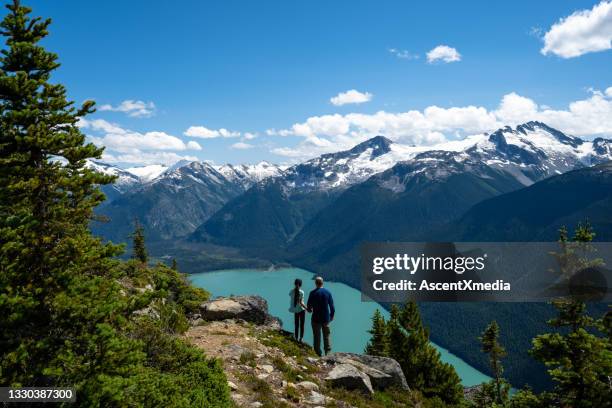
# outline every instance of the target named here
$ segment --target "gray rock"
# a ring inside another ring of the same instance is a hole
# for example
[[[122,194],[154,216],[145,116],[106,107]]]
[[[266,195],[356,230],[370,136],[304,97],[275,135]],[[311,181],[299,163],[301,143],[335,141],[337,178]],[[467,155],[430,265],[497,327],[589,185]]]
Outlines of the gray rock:
[[[371,382],[369,377],[354,366],[349,364],[338,364],[330,371],[325,379],[332,387],[341,387],[350,390],[358,390],[367,393],[372,394],[373,390]]]
[[[319,386],[315,383],[310,381],[303,381],[296,384],[297,387],[300,388],[307,390],[313,391],[317,391],[319,390]]]
[[[203,319],[199,318],[195,319],[190,319],[189,322],[190,326],[194,327],[203,325],[205,322]]]
[[[473,385],[475,386],[465,387],[463,389],[463,394],[465,399],[469,401],[474,401],[476,397],[481,390],[482,389],[482,385]]]
[[[404,375],[398,362],[392,358],[366,355],[353,353],[334,353],[322,358],[324,361],[334,364],[348,364],[352,365],[369,376],[373,386],[378,389],[385,389],[391,386],[395,386],[408,391],[409,388]]]
[[[158,320],[160,317],[159,313],[155,308],[151,306],[146,306],[148,307],[134,311],[133,314],[139,316],[146,316],[155,320]]]
[[[269,329],[273,330],[278,331],[282,329],[282,320],[277,317],[269,315],[269,317],[265,324]]]
[[[326,397],[323,395],[313,390],[309,394],[305,399],[306,404],[313,405],[317,405],[317,406],[326,404]]]
[[[260,325],[270,325],[271,327],[280,326],[280,320],[270,315],[268,311],[268,305],[266,300],[259,296],[237,296],[233,297],[221,297],[205,302],[200,305],[200,314],[203,319],[209,321],[214,321],[230,319],[240,319]]]

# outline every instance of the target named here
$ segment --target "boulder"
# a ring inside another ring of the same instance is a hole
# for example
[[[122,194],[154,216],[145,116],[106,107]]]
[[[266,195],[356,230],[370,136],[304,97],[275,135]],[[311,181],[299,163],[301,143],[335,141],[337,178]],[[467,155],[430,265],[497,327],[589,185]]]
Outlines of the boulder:
[[[330,371],[325,379],[332,387],[339,387],[351,390],[356,390],[371,394],[373,393],[372,385],[369,377],[352,365],[348,364],[338,364]]]
[[[353,366],[364,373],[369,377],[374,388],[383,390],[391,386],[394,386],[406,390],[410,389],[404,375],[398,362],[392,358],[351,353],[333,353],[322,358],[324,361],[334,364],[349,364]]]
[[[309,393],[305,399],[306,404],[310,405],[314,405],[321,406],[326,404],[327,400],[327,398],[323,395],[313,390]]]
[[[319,390],[319,386],[315,383],[310,381],[302,381],[298,383],[295,385],[299,388],[301,388],[310,391],[317,391]]]
[[[267,301],[259,296],[237,296],[233,297],[221,297],[205,302],[200,305],[200,314],[203,319],[209,321],[214,321],[230,319],[239,319],[260,325],[269,325],[273,327],[280,326],[280,321],[269,314]]]

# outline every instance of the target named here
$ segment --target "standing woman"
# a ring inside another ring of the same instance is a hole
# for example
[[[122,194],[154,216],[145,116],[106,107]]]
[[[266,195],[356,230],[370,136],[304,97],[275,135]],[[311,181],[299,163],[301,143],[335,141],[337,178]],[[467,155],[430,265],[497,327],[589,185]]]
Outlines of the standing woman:
[[[295,321],[294,332],[295,338],[300,344],[303,340],[305,321],[305,316],[306,306],[304,303],[304,292],[301,288],[302,284],[302,279],[295,279],[294,283],[294,287],[289,293],[290,299],[291,301],[289,311],[294,314],[294,323]]]

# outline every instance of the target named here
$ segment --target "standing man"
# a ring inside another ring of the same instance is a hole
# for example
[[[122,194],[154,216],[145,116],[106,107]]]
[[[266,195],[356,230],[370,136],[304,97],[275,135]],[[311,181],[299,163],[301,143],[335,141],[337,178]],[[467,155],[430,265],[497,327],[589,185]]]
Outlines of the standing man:
[[[333,320],[335,312],[332,295],[327,289],[323,288],[323,277],[316,277],[315,282],[316,288],[310,292],[307,304],[307,310],[312,313],[311,322],[313,333],[313,343],[316,354],[322,357],[321,346],[321,331],[323,334],[324,351],[326,355],[331,351],[330,334],[330,329],[329,324]]]

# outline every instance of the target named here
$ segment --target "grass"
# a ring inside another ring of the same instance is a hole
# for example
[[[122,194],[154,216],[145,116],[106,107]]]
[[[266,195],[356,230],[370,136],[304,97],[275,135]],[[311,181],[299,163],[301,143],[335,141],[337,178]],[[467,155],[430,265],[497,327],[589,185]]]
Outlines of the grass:
[[[274,357],[272,360],[272,365],[279,371],[283,374],[283,378],[288,382],[311,381],[317,383],[317,379],[310,374],[315,371],[315,368],[311,366],[306,366],[307,370],[296,369],[291,366],[285,362],[286,361],[279,357]]]
[[[261,408],[284,408],[289,407],[289,405],[281,401],[276,400],[270,385],[265,380],[257,378],[254,374],[248,373],[238,373],[237,378],[246,384],[252,392],[255,399],[263,404]]]
[[[251,367],[255,367],[256,365],[256,357],[254,353],[250,351],[246,351],[241,354],[239,359],[240,363]]]
[[[297,387],[287,386],[285,392],[285,398],[290,401],[297,403],[300,401],[300,394],[296,388]]]
[[[337,400],[343,401],[355,407],[362,408],[389,408],[412,407],[430,407],[426,404],[422,404],[423,402],[420,398],[409,391],[397,389],[389,389],[385,391],[376,391],[373,395],[369,395],[339,388],[326,388],[325,394]],[[328,407],[340,406],[332,402],[326,406]]]
[[[227,331],[219,330],[214,330],[209,333],[212,335],[222,335],[220,336],[230,335]]]
[[[305,344],[297,342],[289,333],[270,330],[265,332],[254,333],[263,344],[270,347],[275,347],[281,350],[286,356],[295,356],[299,364],[308,366],[307,357],[316,357],[314,350],[309,346]]]

